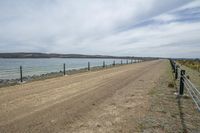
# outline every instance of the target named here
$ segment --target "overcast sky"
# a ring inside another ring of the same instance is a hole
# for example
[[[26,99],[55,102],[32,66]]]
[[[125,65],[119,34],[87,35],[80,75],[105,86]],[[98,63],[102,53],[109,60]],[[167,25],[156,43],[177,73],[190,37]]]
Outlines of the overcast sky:
[[[200,58],[200,0],[193,1],[191,0],[0,0],[0,52],[36,52],[59,53],[95,54],[115,55],[144,56],[175,57],[194,57]]]

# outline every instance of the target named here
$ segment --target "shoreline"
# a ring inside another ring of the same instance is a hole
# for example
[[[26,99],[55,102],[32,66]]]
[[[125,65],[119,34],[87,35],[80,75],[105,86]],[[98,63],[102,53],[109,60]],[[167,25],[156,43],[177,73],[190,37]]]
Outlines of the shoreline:
[[[21,83],[19,78],[15,79],[0,79],[0,88],[5,87],[17,85],[25,83],[33,82],[36,81],[49,79],[58,77],[65,76],[63,73],[63,71],[58,71],[60,72],[51,72],[43,74],[30,76],[25,76],[21,79],[23,79],[23,83],[22,81]],[[98,66],[90,67],[90,69],[89,71],[87,67],[83,68],[77,69],[66,70],[66,75],[71,75],[81,73],[92,71],[96,71],[106,69],[112,68],[120,66],[127,65],[131,64],[131,63],[127,63],[129,64],[118,64],[112,65],[114,64],[106,65],[105,67],[101,66]],[[133,64],[135,63],[132,63],[132,65]]]

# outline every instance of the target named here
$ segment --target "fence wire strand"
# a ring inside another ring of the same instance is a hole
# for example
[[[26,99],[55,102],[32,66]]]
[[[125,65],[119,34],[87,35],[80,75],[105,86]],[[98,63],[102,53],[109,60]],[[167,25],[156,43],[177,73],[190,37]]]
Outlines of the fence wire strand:
[[[176,62],[172,60],[170,60],[172,67],[172,68],[175,73],[176,75],[177,73],[177,80],[181,81],[178,83],[182,83],[181,82],[185,85],[184,86],[187,90],[187,91],[196,105],[196,106],[199,112],[200,110],[200,92],[195,86],[185,75],[186,74],[181,75],[182,68],[181,70],[181,68],[177,66]],[[180,84],[179,85],[180,87]]]
[[[197,99],[199,104],[200,100],[198,96],[198,94],[196,94],[194,90],[190,88],[190,87],[187,83],[184,85],[187,85],[188,89],[191,90]]]
[[[192,83],[189,79],[186,78],[188,77],[183,76],[184,80],[185,87],[192,98],[197,107],[197,108],[200,112],[200,92],[198,90]]]
[[[198,102],[197,102],[192,94],[189,89],[189,87],[186,87],[186,88],[188,92],[192,98],[197,107],[197,108],[200,112],[200,106]]]

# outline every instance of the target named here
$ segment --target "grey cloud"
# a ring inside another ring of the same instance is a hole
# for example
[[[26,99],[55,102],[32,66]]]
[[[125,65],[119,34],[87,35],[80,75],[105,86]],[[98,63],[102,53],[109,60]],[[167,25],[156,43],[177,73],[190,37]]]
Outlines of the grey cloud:
[[[196,39],[200,29],[198,25],[199,20],[189,23],[185,21],[179,21],[176,19],[186,19],[189,21],[192,19],[183,14],[178,17],[177,13],[187,10],[186,8],[180,9],[179,8],[186,5],[191,0],[148,0],[150,1],[142,0],[86,0],[82,1],[66,0],[26,0],[28,1],[20,0],[16,1],[10,0],[5,1],[0,1],[0,52],[30,51],[39,52],[68,53],[102,54],[154,56],[155,54],[154,49],[150,49],[150,47],[163,46],[171,43],[174,47],[176,43],[181,43],[188,40],[194,49],[193,42],[196,44],[200,40]],[[173,20],[169,22],[164,20],[161,24],[159,18],[155,20],[155,16],[161,16],[164,18],[166,14],[174,16]],[[159,49],[167,54],[160,53],[160,56],[169,56],[165,50]],[[191,9],[199,3],[196,3],[187,8]],[[143,52],[144,48],[148,48],[148,52]],[[183,55],[187,57],[192,55]],[[186,31],[188,35],[184,35]],[[182,56],[181,52],[180,55],[177,56]]]

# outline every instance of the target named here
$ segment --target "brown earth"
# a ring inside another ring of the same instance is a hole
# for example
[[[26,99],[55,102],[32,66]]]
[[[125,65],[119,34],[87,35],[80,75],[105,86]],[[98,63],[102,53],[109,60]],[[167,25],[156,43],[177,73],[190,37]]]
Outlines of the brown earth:
[[[151,105],[152,100],[151,96],[152,88],[158,87],[161,77],[166,74],[169,62],[165,60],[158,60],[154,61],[150,61],[136,64],[121,66],[109,69],[66,76],[28,83],[9,87],[0,88],[0,132],[4,133],[42,132],[40,133],[53,132],[81,132],[85,133],[96,132],[140,132],[142,128],[138,123],[143,121]]]

